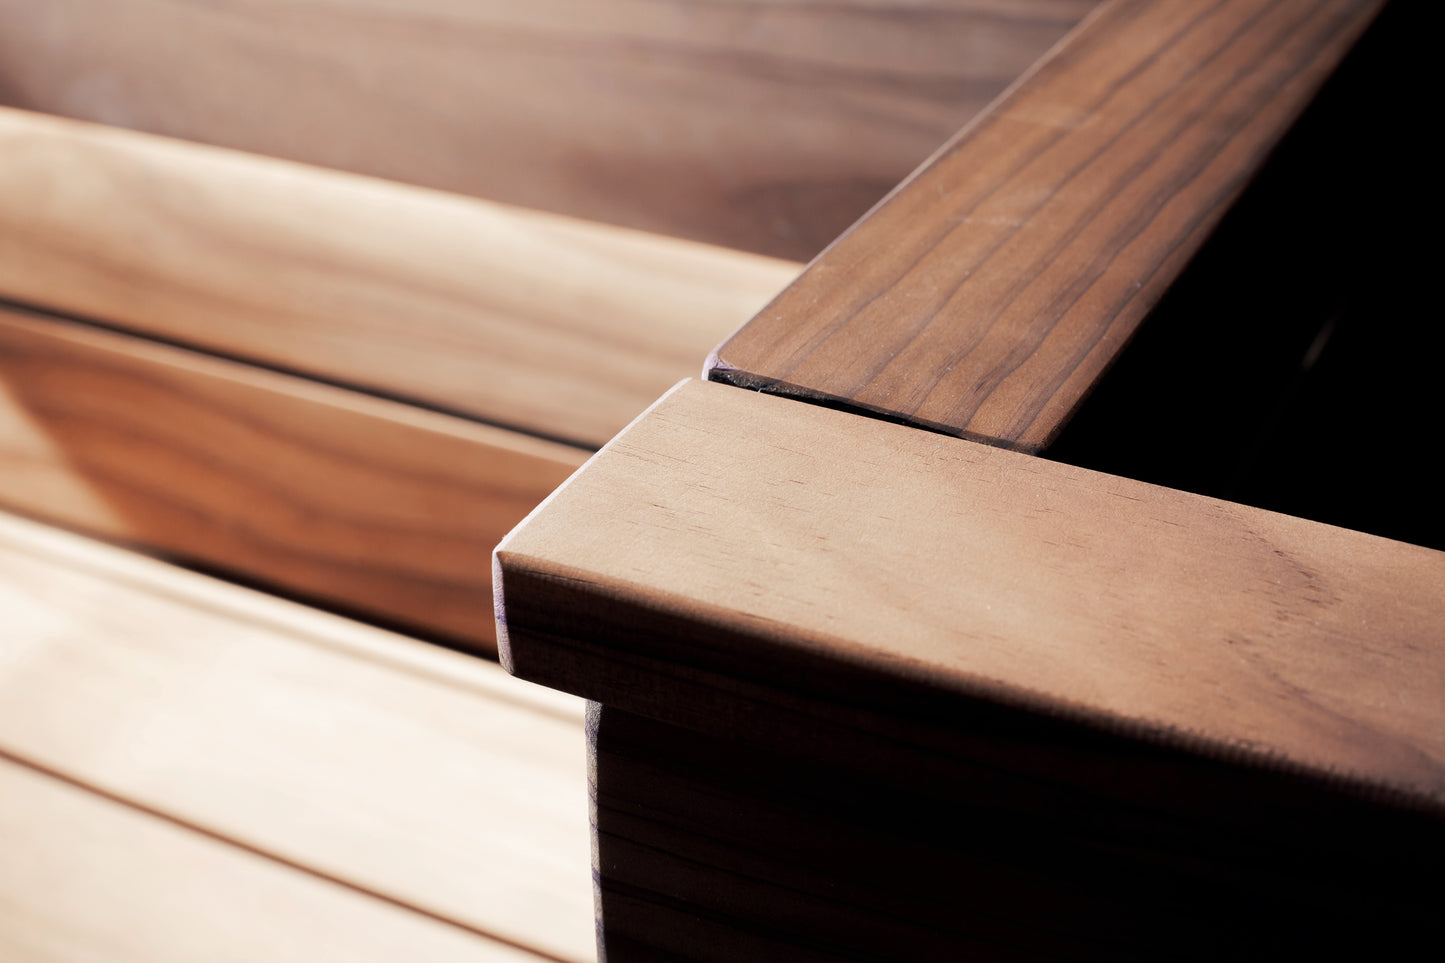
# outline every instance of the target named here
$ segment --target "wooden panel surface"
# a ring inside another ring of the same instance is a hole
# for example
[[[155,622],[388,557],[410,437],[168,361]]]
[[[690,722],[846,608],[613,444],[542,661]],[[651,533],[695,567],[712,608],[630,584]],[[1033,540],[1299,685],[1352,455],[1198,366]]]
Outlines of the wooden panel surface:
[[[0,307],[0,505],[227,571],[361,613],[417,628],[485,652],[495,651],[488,559],[495,542],[587,457],[582,450],[112,333]]]
[[[595,447],[603,443],[677,379],[693,374],[708,350],[796,275],[793,264],[315,168],[0,108],[0,297],[89,318],[238,357],[400,396],[502,425]]]
[[[953,434],[1035,452],[1049,442],[1377,12],[1380,0],[1113,0],[1072,34],[1045,65],[970,126],[753,320],[721,346],[709,362],[711,379],[834,404]]]
[[[544,958],[357,893],[93,795],[0,757],[0,834],[5,858],[0,861],[0,956],[13,963],[103,960],[115,963],[183,963],[201,959],[217,961],[392,961],[409,958],[475,963],[539,961]]]
[[[904,753],[890,752],[882,771],[865,771],[854,756],[842,763],[778,750],[773,740],[747,741],[675,727],[593,703],[588,718],[600,915],[607,960],[811,963],[862,961],[1215,961],[1225,958],[1351,959],[1410,956],[1437,931],[1441,886],[1431,880],[1445,852],[1445,821],[1383,813],[1307,783],[1131,748],[1119,740],[987,714],[954,717],[954,725],[985,735],[997,748],[983,757],[955,760],[947,779],[932,779]]]
[[[249,150],[792,258],[809,259],[1071,27],[1098,0],[927,0],[904,3],[641,0],[560,0],[523,4],[500,0],[232,0],[224,4],[150,0],[0,0],[0,102]]]
[[[224,583],[12,516],[0,517],[0,755],[160,817],[108,816],[70,790],[27,797],[8,776],[0,798],[0,951],[5,959],[250,959],[292,959],[277,942],[294,935],[298,959],[323,959],[511,958],[495,940],[532,948],[549,959],[591,960],[594,950],[581,706],[576,700],[511,680],[496,666]]]
[[[1021,454],[725,386],[688,382],[676,388],[565,485],[497,548],[503,664],[516,674],[625,710],[691,728],[739,734],[820,758],[863,741],[884,770],[913,754],[987,751],[959,721],[973,706],[1001,706],[1209,759],[1292,773],[1441,812],[1445,801],[1445,553],[1037,459]]]

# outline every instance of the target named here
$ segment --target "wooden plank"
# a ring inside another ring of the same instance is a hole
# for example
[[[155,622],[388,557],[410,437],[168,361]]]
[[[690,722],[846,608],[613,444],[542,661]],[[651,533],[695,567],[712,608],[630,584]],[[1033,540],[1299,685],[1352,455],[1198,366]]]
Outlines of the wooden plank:
[[[921,0],[900,4],[831,0],[809,3],[689,3],[678,0],[563,0],[521,5],[501,0],[354,0],[321,4],[289,0],[232,0],[224,5],[131,0],[122,5],[96,0],[0,0],[1,102],[319,164],[795,259],[809,259],[1059,38],[1098,0]]]
[[[1074,32],[1040,68],[969,126],[742,330],[719,347],[709,363],[709,378],[883,415],[922,427],[1033,452],[1048,444],[1383,4],[1377,0],[1113,0]]]
[[[0,108],[0,297],[120,326],[233,356],[407,398],[548,437],[599,446],[680,377],[692,374],[709,348],[796,275],[795,264],[254,156]]]
[[[30,959],[73,958],[89,946],[103,959],[221,959],[223,950],[195,952],[196,942],[236,928],[274,940],[294,930],[303,959],[362,958],[373,935],[380,960],[465,952],[472,942],[445,933],[485,934],[559,960],[592,960],[594,951],[581,714],[577,700],[518,683],[495,666],[227,584],[12,516],[0,520],[0,754],[257,854],[215,855],[214,846],[172,841],[133,815],[102,831],[103,815],[70,817],[79,802],[36,813],[7,787],[1,790],[0,940],[21,940]],[[376,897],[307,893],[320,886],[260,865],[261,856]],[[448,923],[434,932],[405,920],[410,915]],[[396,946],[411,931],[419,943],[403,953]],[[241,958],[284,958],[270,952],[242,952]],[[257,898],[236,898],[227,881]],[[300,925],[314,909],[315,930]]]
[[[1049,462],[1016,453],[750,392],[688,381],[672,391],[504,540],[495,553],[504,662],[515,674],[642,716],[824,758],[865,766],[862,744],[882,769],[982,751],[1014,767],[1006,747],[980,746],[957,722],[975,706],[995,706],[1229,765],[1280,772],[1439,813],[1445,808],[1445,553]]]
[[[536,961],[543,958],[359,894],[120,805],[0,758],[0,833],[6,857],[0,861],[0,955],[11,961],[109,960],[118,963],[160,963],[198,960],[387,961],[414,957],[452,961]]]
[[[587,457],[582,450],[120,335],[0,307],[0,504],[60,523],[237,574],[335,605],[438,635],[483,652],[495,652],[487,556],[497,540]]]

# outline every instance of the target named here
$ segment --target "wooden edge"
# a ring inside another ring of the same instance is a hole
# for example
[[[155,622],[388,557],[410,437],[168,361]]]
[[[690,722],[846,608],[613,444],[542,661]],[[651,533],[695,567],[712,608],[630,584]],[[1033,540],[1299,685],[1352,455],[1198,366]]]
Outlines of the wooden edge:
[[[1018,450],[1036,452],[1050,442],[1383,6],[1381,0],[1236,0],[1208,4],[1155,0],[1111,0],[1079,24],[1038,69],[1023,78],[813,263],[797,280],[709,356],[704,375],[712,380],[843,408]]]
[[[869,744],[887,767],[903,757],[982,751],[964,721],[987,705],[1252,768],[1296,774],[1373,797],[1445,814],[1445,719],[1437,696],[1445,685],[1445,553],[1153,486],[769,396],[688,381],[671,391],[498,546],[494,559],[503,664],[518,676],[665,722],[822,754]]]
[[[107,323],[246,360],[344,383],[553,438],[599,446],[676,379],[690,374],[706,351],[796,275],[798,264],[232,151],[0,107],[0,298]]]
[[[0,505],[265,584],[303,597],[451,641],[482,653],[493,651],[488,554],[498,539],[588,456],[582,450],[134,338],[17,310],[0,308]]]

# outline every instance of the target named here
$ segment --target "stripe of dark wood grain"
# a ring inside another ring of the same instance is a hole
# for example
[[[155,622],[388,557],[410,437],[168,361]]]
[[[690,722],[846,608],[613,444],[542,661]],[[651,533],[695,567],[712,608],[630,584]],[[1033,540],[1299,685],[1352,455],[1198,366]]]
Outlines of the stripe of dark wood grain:
[[[974,123],[829,250],[763,311],[719,347],[708,363],[708,378],[899,419],[915,425],[1032,452],[1047,445],[1384,3],[1378,0],[1115,0],[1078,28],[1044,65]]]
[[[487,559],[493,545],[586,458],[586,452],[483,425],[26,312],[0,308],[0,504],[328,604],[450,640],[473,650],[495,651]]]

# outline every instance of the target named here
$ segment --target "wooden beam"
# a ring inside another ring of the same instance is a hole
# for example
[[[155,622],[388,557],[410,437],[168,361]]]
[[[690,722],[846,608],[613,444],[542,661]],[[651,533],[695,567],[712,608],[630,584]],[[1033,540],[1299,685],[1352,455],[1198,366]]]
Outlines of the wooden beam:
[[[896,749],[965,739],[946,720],[970,705],[1000,705],[1196,755],[1384,792],[1437,811],[1445,806],[1445,644],[1445,553],[724,386],[686,381],[612,443],[501,543],[495,554],[503,663],[519,676],[661,721],[713,732],[738,726],[819,754],[845,735]]]
[[[797,274],[795,264],[260,157],[0,108],[0,298],[67,313],[231,356],[412,400],[551,438],[599,446],[680,377],[692,374],[709,349]]]
[[[14,516],[0,515],[0,835],[0,955],[7,959],[98,958],[121,960],[248,959],[333,959],[509,959],[530,957],[509,947],[526,947],[548,959],[591,961],[594,952],[582,718],[577,700],[510,680],[497,666],[228,584]]]
[[[103,0],[0,0],[0,103],[267,154],[795,259],[811,258],[1069,29],[1098,0],[912,0],[908,3],[693,3],[670,0],[567,0],[523,5],[505,0],[374,0],[319,4],[285,0],[232,0],[224,5],[132,0],[120,6]]]
[[[496,550],[502,661],[514,674],[589,698],[594,840],[603,946],[609,959],[767,960],[920,959],[1217,959],[1243,946],[1321,955],[1399,955],[1434,929],[1441,888],[1420,882],[1445,855],[1445,554],[759,393],[688,381],[678,387],[591,461]]]
[[[894,418],[925,428],[1033,452],[1048,444],[1383,5],[1379,0],[1113,0],[1075,30],[1039,68],[955,138],[716,353],[709,363],[709,378]]]
[[[0,308],[0,505],[234,574],[346,609],[414,628],[486,653],[495,652],[488,561],[494,543],[586,458],[586,452],[473,422],[29,313]]]

